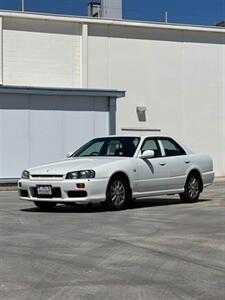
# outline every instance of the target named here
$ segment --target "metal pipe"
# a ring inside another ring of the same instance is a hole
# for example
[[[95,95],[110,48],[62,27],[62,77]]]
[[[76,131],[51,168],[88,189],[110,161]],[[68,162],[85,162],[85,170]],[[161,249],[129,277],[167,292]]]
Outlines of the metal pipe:
[[[20,0],[23,2],[21,3],[22,9],[23,14],[25,10],[25,5],[24,0]]]
[[[165,11],[165,23],[168,23],[168,13],[169,12]]]

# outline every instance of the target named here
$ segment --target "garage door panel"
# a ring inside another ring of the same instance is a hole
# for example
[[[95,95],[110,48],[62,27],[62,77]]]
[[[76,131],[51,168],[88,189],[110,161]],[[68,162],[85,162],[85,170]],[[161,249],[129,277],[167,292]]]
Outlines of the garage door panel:
[[[4,131],[3,123],[4,125],[3,120],[3,111],[1,105],[2,107],[2,101],[0,101],[0,178],[4,177],[3,176],[3,150],[1,145],[3,144],[3,129]]]
[[[54,97],[54,99],[47,97],[32,96],[30,103],[30,166],[37,165],[43,163],[60,159],[62,156],[62,113],[60,109],[61,103],[60,97]]]
[[[71,101],[71,99],[67,97],[62,98],[64,110],[64,153],[70,152],[75,150],[88,140],[93,137],[94,127],[94,111],[93,113],[94,105],[94,99],[91,97],[80,98],[75,101]]]
[[[1,113],[1,119],[0,121],[2,125],[1,136],[1,178],[14,178],[18,177],[25,166],[29,165],[29,101],[29,96],[13,95],[5,95],[0,97]]]
[[[88,112],[85,113],[85,114],[81,112],[77,112],[73,113],[69,112],[65,112],[64,119],[64,141],[65,153],[71,151],[75,150],[88,140],[93,137],[94,129],[94,116],[93,112]]]
[[[94,131],[93,133],[95,137],[103,136],[108,135],[109,131],[108,132],[109,115],[103,112],[97,112],[99,111],[95,112],[94,113]]]
[[[107,98],[97,101],[92,97],[70,97],[34,95],[5,95],[1,94],[0,100],[0,178],[18,178],[23,169],[30,167],[65,158],[66,153],[70,151],[74,151],[84,143],[97,136],[108,134],[108,109]]]

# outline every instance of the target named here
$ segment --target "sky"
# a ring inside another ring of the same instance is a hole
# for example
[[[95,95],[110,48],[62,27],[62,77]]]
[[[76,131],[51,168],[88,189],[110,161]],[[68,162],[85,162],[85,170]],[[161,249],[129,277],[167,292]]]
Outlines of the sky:
[[[124,19],[160,22],[164,22],[165,11],[168,11],[168,21],[171,23],[192,24],[201,25],[213,25],[225,19],[225,0],[123,0],[123,17]],[[70,15],[87,16],[87,5],[90,0],[25,0],[25,11]],[[0,0],[0,10],[21,10],[21,0]]]

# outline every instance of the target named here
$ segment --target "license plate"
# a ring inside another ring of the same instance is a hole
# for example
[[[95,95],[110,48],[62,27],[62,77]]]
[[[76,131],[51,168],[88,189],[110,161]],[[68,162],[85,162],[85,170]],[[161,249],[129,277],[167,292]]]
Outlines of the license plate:
[[[50,195],[51,197],[52,193],[52,187],[50,186],[37,186],[37,194],[41,196],[42,195]]]

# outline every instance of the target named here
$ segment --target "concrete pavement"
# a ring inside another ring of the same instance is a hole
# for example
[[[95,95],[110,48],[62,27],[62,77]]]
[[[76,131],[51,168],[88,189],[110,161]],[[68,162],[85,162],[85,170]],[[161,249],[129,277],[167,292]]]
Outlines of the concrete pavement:
[[[0,192],[0,299],[31,300],[41,299],[46,300],[70,299],[107,300],[125,299],[129,300],[174,299],[225,299],[225,182],[217,182],[203,193],[199,202],[192,204],[184,204],[176,197],[163,197],[136,201],[131,209],[118,212],[105,212],[99,205],[88,209],[60,206],[50,212],[41,212],[30,203],[18,200],[16,193],[11,191]]]

